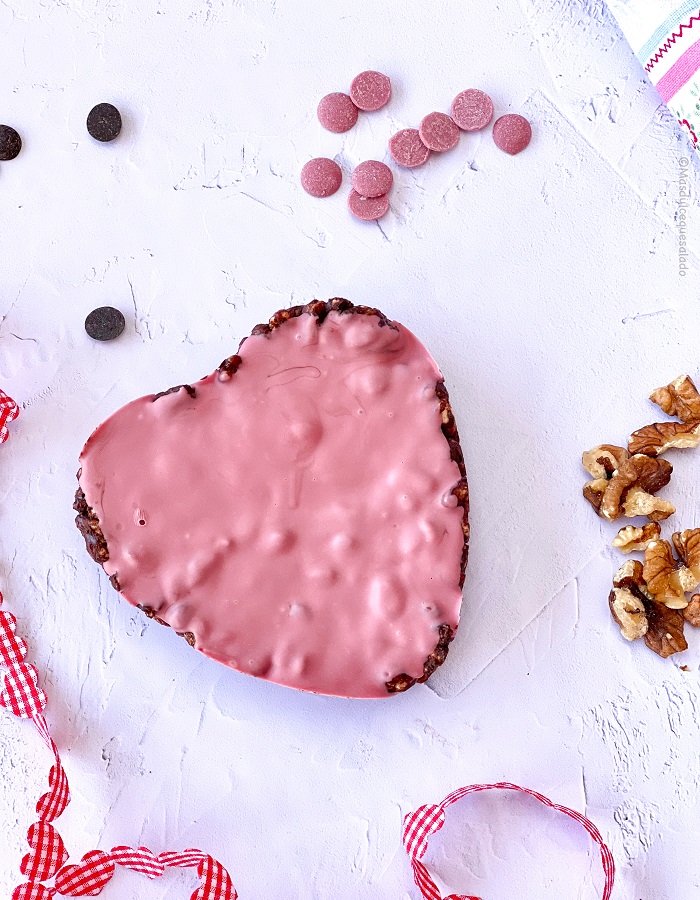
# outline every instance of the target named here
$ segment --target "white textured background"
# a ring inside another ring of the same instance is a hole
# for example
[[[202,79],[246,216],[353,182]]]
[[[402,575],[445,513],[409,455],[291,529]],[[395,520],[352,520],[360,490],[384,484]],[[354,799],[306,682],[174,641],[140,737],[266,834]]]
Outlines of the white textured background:
[[[49,718],[64,756],[74,798],[60,825],[72,855],[122,842],[162,849],[198,845],[228,866],[242,898],[393,900],[417,897],[399,843],[401,814],[469,782],[507,779],[527,784],[594,817],[620,866],[614,900],[690,900],[700,888],[697,812],[700,788],[699,634],[684,655],[665,661],[620,639],[605,602],[617,559],[608,548],[615,529],[599,522],[581,498],[580,451],[602,441],[619,442],[654,415],[646,394],[684,371],[698,376],[700,233],[697,156],[693,158],[689,275],[678,277],[677,214],[681,157],[692,155],[600,0],[435,1],[202,0],[0,0],[0,119],[21,131],[25,149],[16,161],[0,164],[0,385],[23,404],[23,414],[0,452],[0,584],[28,639],[50,695]],[[125,401],[210,372],[252,327],[283,305],[336,295],[378,306],[419,334],[443,367],[463,437],[473,497],[473,540],[461,629],[447,664],[427,685],[385,702],[349,702],[302,695],[236,674],[195,654],[179,639],[122,603],[84,550],[71,511],[79,448],[93,427]],[[455,810],[430,852],[450,889],[494,900],[598,897],[602,881],[598,859],[575,826],[515,796],[481,796]],[[304,195],[297,172],[312,155],[335,155],[347,171],[363,158],[382,158],[388,137],[472,85],[490,92],[498,112],[521,111],[534,123],[529,151],[513,159],[495,148],[488,132],[463,137],[458,149],[413,172],[397,170],[392,212],[379,227],[350,220],[345,208],[346,188],[325,202]],[[0,892],[9,895],[50,760],[30,726],[0,715]],[[347,88],[354,73],[374,66],[392,76],[394,100],[343,137],[323,132],[313,114],[320,95]],[[678,527],[698,526],[697,454],[672,456],[677,471],[666,495],[676,503]],[[123,872],[103,894],[107,899],[188,897],[192,876],[170,874],[155,884]],[[103,303],[122,308],[128,328],[118,342],[98,346],[83,334],[84,315]],[[120,106],[126,123],[119,141],[99,146],[84,131],[90,106],[107,100]]]

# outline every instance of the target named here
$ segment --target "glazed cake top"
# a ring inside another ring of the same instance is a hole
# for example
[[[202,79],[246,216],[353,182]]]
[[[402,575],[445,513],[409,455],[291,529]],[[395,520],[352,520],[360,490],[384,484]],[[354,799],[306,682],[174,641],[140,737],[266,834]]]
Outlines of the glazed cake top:
[[[437,643],[440,624],[457,628],[461,598],[462,510],[451,491],[461,476],[443,432],[435,388],[442,375],[429,353],[412,333],[399,324],[385,324],[376,316],[331,312],[321,323],[307,312],[266,333],[247,338],[240,350],[241,365],[233,375],[217,372],[193,384],[194,396],[184,389],[156,398],[147,395],[124,406],[95,430],[82,451],[80,484],[106,538],[110,557],[104,566],[129,602],[148,607],[179,632],[192,632],[198,650],[235,669],[296,688],[339,696],[387,697],[386,682],[402,672],[416,679]]]

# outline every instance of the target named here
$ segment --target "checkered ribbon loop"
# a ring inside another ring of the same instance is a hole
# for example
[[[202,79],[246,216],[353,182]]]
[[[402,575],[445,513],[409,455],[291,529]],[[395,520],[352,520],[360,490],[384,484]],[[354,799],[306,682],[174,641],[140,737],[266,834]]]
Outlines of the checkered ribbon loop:
[[[587,832],[600,849],[602,865],[605,876],[605,884],[601,900],[610,900],[614,882],[615,868],[613,857],[596,826],[584,816],[576,811],[554,803],[544,796],[534,791],[506,782],[493,784],[478,784],[460,788],[448,795],[439,805],[423,806],[405,816],[403,827],[403,844],[411,863],[415,882],[425,900],[442,900],[441,894],[426,867],[420,860],[425,854],[429,837],[444,826],[445,810],[451,805],[469,794],[493,789],[513,791],[529,795],[545,805],[565,815],[579,823]],[[480,900],[477,897],[451,894],[443,900]]]
[[[30,826],[26,837],[31,850],[21,860],[20,870],[27,880],[14,889],[10,900],[56,900],[57,895],[76,897],[98,895],[113,876],[117,865],[143,874],[150,878],[162,876],[166,867],[195,868],[201,884],[191,895],[190,900],[236,900],[237,894],[227,871],[218,861],[196,849],[174,852],[167,851],[156,857],[147,847],[116,846],[109,852],[93,850],[85,854],[78,864],[65,865],[68,855],[61,837],[52,822],[62,814],[70,800],[68,781],[56,746],[43,715],[47,697],[38,684],[36,668],[24,662],[27,651],[26,643],[16,635],[16,618],[11,614],[0,609],[0,664],[7,667],[0,703],[16,716],[31,719],[55,759],[49,775],[49,790],[40,797],[36,807],[39,821]],[[53,888],[40,883],[55,877]],[[0,607],[4,599],[0,592]]]
[[[19,407],[10,397],[0,390],[0,444],[5,442],[9,436],[9,431],[6,425],[18,417],[19,413]]]

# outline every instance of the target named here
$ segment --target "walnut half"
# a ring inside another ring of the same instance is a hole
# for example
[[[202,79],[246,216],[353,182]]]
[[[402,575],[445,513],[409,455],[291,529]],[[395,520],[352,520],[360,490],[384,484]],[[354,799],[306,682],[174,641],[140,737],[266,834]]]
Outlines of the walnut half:
[[[690,532],[676,533],[673,543],[684,548],[683,535],[690,536],[685,538],[693,548],[693,555],[684,557],[693,561],[692,567],[683,564],[684,558],[682,554],[680,562],[675,559],[671,545],[668,541],[660,540],[650,542],[645,552],[643,576],[649,590],[655,600],[673,609],[682,609],[689,605],[685,593],[691,591],[700,583],[700,559],[696,554],[700,553],[700,530],[695,529]]]
[[[633,552],[642,552],[646,550],[650,542],[655,540],[659,540],[661,535],[661,528],[659,524],[655,522],[647,522],[642,527],[628,526],[622,528],[612,542],[612,546],[627,554]]]
[[[683,635],[684,620],[683,614],[677,610],[671,609],[656,601],[650,593],[644,579],[642,563],[635,560],[627,560],[616,573],[613,580],[614,587],[609,596],[610,609],[614,619],[620,625],[622,636],[629,640],[634,640],[643,637],[647,646],[656,653],[664,658],[687,649],[687,643]]]
[[[693,575],[700,583],[700,528],[694,529],[687,529],[682,532],[677,532],[672,535],[672,539],[677,555],[684,565],[690,569]],[[688,591],[694,588],[687,588]]]
[[[652,424],[637,430],[631,435],[628,446],[631,454],[643,454],[654,457],[660,456],[670,449],[684,449],[697,447],[700,443],[700,423],[693,423],[687,424],[672,422]]]
[[[684,617],[680,611],[668,608],[661,604],[653,603],[648,611],[648,630],[645,636],[645,642],[649,648],[663,658],[667,658],[672,655],[687,649],[688,645],[683,633],[684,623]]]
[[[646,609],[644,601],[634,596],[630,590],[623,588],[613,588],[609,596],[609,603],[612,616],[619,626],[622,636],[630,642],[645,636],[649,626]]]
[[[623,504],[624,515],[629,518],[645,516],[652,522],[658,522],[666,519],[675,513],[675,507],[670,502],[650,494],[640,488],[634,487],[628,491]]]
[[[613,584],[615,588],[622,588],[630,590],[634,595],[644,600],[652,600],[652,596],[649,592],[644,580],[642,563],[637,560],[630,559],[624,562],[618,569],[613,578]]]
[[[602,454],[594,460],[603,467],[606,475],[585,483],[583,491],[584,496],[602,518],[613,521],[623,514],[628,517],[646,515],[653,521],[658,521],[671,515],[675,510],[672,504],[653,496],[669,482],[673,468],[666,460],[660,460],[638,454],[627,458],[621,457],[617,468],[610,472],[610,461]],[[599,447],[583,455],[584,464],[592,475],[595,470],[591,455],[600,452],[604,447]]]
[[[689,375],[683,375],[668,385],[656,390],[650,395],[649,399],[663,410],[667,415],[677,417],[682,423],[700,422],[700,394]]]
[[[582,454],[582,463],[587,472],[592,475],[594,479],[610,479],[614,471],[620,468],[621,464],[629,458],[629,452],[621,447],[613,445],[600,445]]]
[[[650,399],[670,416],[676,416],[681,422],[654,423],[637,430],[631,435],[628,447],[631,454],[641,453],[653,456],[659,456],[668,450],[674,448],[681,449],[697,447],[700,443],[700,395],[691,378],[685,374],[668,385],[658,389],[650,395]]]

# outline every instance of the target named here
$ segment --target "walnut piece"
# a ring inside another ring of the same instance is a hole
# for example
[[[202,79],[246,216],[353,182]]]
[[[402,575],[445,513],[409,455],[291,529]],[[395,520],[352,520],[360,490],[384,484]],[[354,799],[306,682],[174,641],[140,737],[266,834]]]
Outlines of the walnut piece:
[[[644,637],[646,643],[649,648],[663,658],[667,658],[672,655],[687,649],[688,645],[683,633],[684,623],[684,618],[681,612],[658,603],[652,602],[647,612],[648,629]]]
[[[654,459],[643,455],[635,455],[621,461],[619,465],[607,478],[600,478],[587,482],[584,488],[584,497],[589,501],[600,516],[610,521],[614,520],[624,513],[628,517],[653,514],[651,518],[656,520],[670,516],[675,509],[666,501],[654,500],[653,495],[668,483],[673,468],[667,461]]]
[[[612,545],[624,553],[639,552],[644,552],[651,541],[660,540],[661,530],[660,525],[655,522],[644,523],[643,527],[628,526],[621,528],[617,536],[613,539]]]
[[[583,496],[592,506],[598,515],[601,515],[600,508],[605,490],[608,484],[608,479],[604,478],[600,478],[586,482],[583,487]]]
[[[623,505],[624,515],[629,518],[640,516],[646,516],[653,522],[658,522],[666,519],[675,513],[675,508],[670,502],[654,496],[636,487],[629,490]]]
[[[631,591],[625,588],[613,588],[609,596],[609,604],[612,616],[619,626],[622,636],[630,642],[645,636],[649,626],[645,603],[642,599],[636,598]]]
[[[691,626],[700,627],[700,594],[696,594],[692,596],[688,606],[683,611],[684,618]]]
[[[682,532],[677,532],[672,535],[672,540],[677,555],[684,565],[692,571],[693,575],[697,577],[700,583],[700,528],[694,529],[687,529]],[[687,588],[687,590],[692,590],[692,588]]]
[[[622,635],[630,641],[643,636],[647,646],[656,653],[665,658],[688,647],[683,634],[684,621],[683,614],[659,603],[652,597],[644,580],[642,564],[636,560],[627,560],[618,570],[613,579],[614,588],[609,597],[609,605],[614,619],[620,626]]]
[[[615,588],[625,588],[641,599],[651,600],[653,599],[647,588],[643,575],[643,564],[637,560],[630,559],[621,565],[613,577],[613,584]]]
[[[667,386],[657,389],[651,394],[649,399],[663,410],[667,415],[677,417],[682,423],[700,422],[700,395],[692,380],[687,374],[680,377]]]
[[[668,541],[658,540],[650,543],[645,552],[643,571],[643,577],[649,591],[656,601],[672,609],[683,609],[689,604],[685,594],[686,590],[692,590],[698,582],[690,587],[688,586],[694,579],[693,573],[675,559],[671,545]]]
[[[632,486],[649,495],[653,495],[669,482],[672,468],[665,460],[658,460],[642,455],[633,455],[622,463],[619,469],[615,471],[607,486],[601,503],[600,514],[608,520],[613,520],[619,517],[628,492]],[[625,511],[626,516],[630,514]]]
[[[631,454],[644,454],[652,457],[656,457],[673,448],[677,449],[696,448],[700,443],[700,423],[696,422],[687,424],[671,422],[652,424],[637,430],[631,435],[628,445]]]
[[[621,466],[618,475],[628,477],[627,472],[634,473],[635,479],[634,484],[645,492],[654,495],[663,487],[669,483],[673,469],[672,465],[665,460],[653,459],[643,454],[634,455]]]
[[[614,445],[600,445],[582,454],[582,463],[587,472],[592,475],[594,479],[610,479],[612,475],[629,456],[628,450]]]

